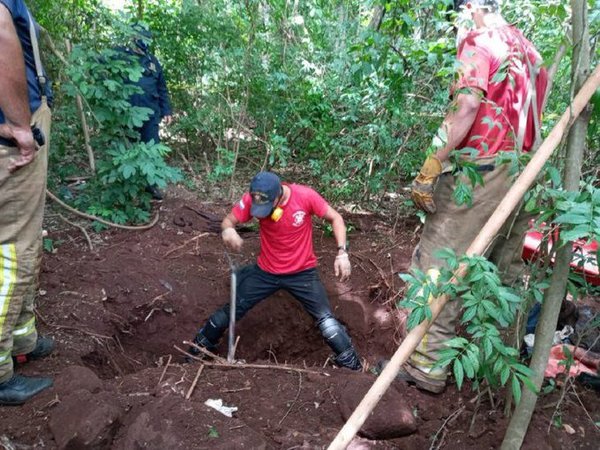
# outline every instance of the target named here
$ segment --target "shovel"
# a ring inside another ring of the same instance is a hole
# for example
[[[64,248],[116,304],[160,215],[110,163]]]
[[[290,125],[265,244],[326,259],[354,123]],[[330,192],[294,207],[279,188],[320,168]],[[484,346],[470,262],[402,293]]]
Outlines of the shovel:
[[[229,262],[231,274],[230,279],[230,313],[228,333],[228,350],[227,359],[228,363],[234,363],[235,345],[235,333],[236,311],[236,299],[237,277],[237,267],[227,252],[224,252]]]

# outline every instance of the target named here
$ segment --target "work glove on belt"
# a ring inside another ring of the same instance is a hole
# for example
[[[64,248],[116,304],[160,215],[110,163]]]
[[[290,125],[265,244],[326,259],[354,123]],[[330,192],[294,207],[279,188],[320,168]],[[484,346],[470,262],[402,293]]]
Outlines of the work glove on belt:
[[[433,194],[436,182],[442,171],[443,166],[440,160],[436,156],[430,155],[425,161],[418,176],[413,181],[411,187],[411,195],[416,207],[428,213],[436,213],[436,206],[433,200]]]

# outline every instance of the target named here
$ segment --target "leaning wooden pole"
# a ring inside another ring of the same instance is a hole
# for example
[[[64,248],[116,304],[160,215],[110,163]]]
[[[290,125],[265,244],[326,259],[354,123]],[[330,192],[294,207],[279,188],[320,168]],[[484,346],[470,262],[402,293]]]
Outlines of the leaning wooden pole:
[[[554,150],[560,143],[565,132],[587,104],[595,91],[600,85],[600,66],[598,66],[591,75],[578,93],[570,106],[562,116],[491,216],[486,224],[465,253],[470,256],[481,255],[533,183]],[[346,448],[393,381],[400,368],[407,360],[414,351],[430,326],[436,319],[448,300],[448,296],[442,296],[433,300],[430,306],[432,314],[432,321],[424,321],[409,333],[393,356],[389,363],[382,372],[328,448],[328,450],[341,450]],[[462,265],[457,271],[456,276],[460,276],[466,270]]]

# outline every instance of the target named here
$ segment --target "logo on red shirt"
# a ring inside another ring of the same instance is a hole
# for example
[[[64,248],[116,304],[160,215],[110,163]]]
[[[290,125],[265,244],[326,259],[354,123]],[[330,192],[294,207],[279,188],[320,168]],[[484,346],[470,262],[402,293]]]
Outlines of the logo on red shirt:
[[[305,211],[300,210],[300,211],[295,212],[292,216],[294,220],[292,225],[295,227],[299,227],[304,223],[304,219],[306,215]]]

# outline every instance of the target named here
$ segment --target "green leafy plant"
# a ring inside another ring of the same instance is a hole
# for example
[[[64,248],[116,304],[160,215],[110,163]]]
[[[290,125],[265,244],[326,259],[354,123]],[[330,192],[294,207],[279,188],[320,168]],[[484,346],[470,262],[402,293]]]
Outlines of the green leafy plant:
[[[43,250],[49,253],[54,253],[55,249],[54,242],[54,240],[50,238],[43,238]]]
[[[73,98],[78,95],[85,99],[94,127],[91,136],[91,145],[96,151],[97,175],[73,195],[75,204],[89,212],[118,223],[148,221],[151,195],[144,191],[149,184],[164,188],[169,183],[182,180],[181,170],[166,165],[165,159],[171,149],[161,144],[138,142],[138,129],[152,112],[149,108],[133,107],[128,100],[133,94],[141,92],[141,88],[134,84],[141,76],[141,69],[136,59],[115,48],[105,48],[98,50],[91,46],[77,45],[70,55],[71,63],[66,70],[67,80],[62,87],[63,93]]]
[[[483,379],[492,387],[505,386],[509,380],[516,402],[521,398],[521,384],[525,384],[529,389],[535,390],[529,378],[530,369],[519,361],[519,350],[505,344],[500,331],[506,329],[514,322],[516,312],[523,300],[514,289],[503,286],[496,266],[483,257],[477,256],[469,257],[465,256],[457,257],[451,249],[444,249],[436,253],[435,257],[444,261],[444,265],[436,275],[428,274],[415,270],[410,274],[402,275],[402,279],[408,284],[405,297],[400,306],[410,309],[408,327],[413,328],[423,321],[431,319],[430,298],[448,294],[450,301],[461,301],[463,309],[461,322],[464,326],[467,337],[457,337],[447,342],[448,348],[439,352],[438,367],[452,366],[452,370],[458,386],[461,387],[465,378],[473,380],[476,387]],[[455,283],[451,283],[453,273],[461,264],[466,266],[466,275],[457,279]]]

